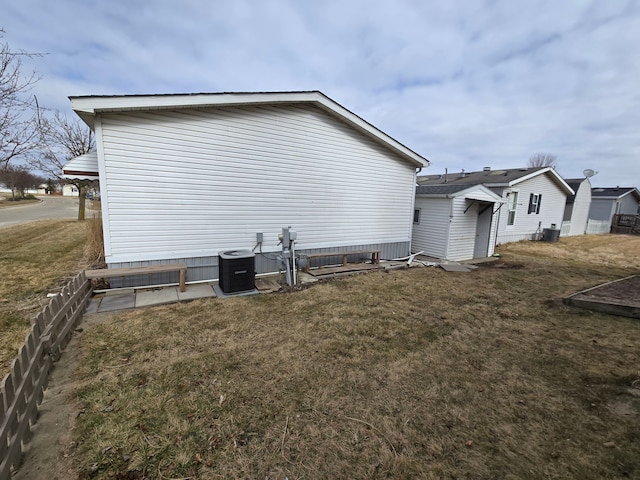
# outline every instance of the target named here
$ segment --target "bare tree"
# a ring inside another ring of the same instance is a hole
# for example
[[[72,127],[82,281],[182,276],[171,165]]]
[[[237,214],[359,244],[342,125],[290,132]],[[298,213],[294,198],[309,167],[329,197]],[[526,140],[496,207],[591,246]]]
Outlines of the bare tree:
[[[4,183],[12,192],[12,199],[16,201],[16,195],[20,198],[26,197],[26,191],[31,188],[37,188],[44,183],[44,179],[30,172],[26,166],[17,166],[7,165],[0,169],[0,182]]]
[[[558,161],[556,156],[548,153],[536,153],[529,158],[528,165],[529,168],[542,167],[553,167],[555,170],[558,164]]]
[[[22,58],[38,56],[38,54],[30,54],[23,51],[12,51],[6,42],[0,42],[0,168],[6,167],[11,160],[22,157],[36,148],[39,141],[39,135],[37,127],[37,120],[38,114],[35,98],[27,94],[38,80],[34,72],[23,77],[22,72]],[[0,40],[5,32],[0,29]]]
[[[87,181],[71,181],[62,178],[62,169],[69,160],[89,152],[95,149],[95,140],[92,130],[78,120],[70,120],[58,111],[51,117],[41,116],[39,126],[41,140],[37,155],[34,155],[30,162],[33,167],[45,173],[51,178],[56,178],[62,182],[75,185],[79,192],[79,201],[78,220],[85,220],[85,199],[87,187]]]

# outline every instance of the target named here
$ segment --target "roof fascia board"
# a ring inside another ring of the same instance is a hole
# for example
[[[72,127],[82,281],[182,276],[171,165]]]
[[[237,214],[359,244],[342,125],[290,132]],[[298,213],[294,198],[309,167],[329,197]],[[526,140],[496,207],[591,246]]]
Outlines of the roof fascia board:
[[[513,180],[511,182],[498,184],[487,184],[485,185],[508,187],[514,186],[539,175],[549,173],[554,181],[569,195],[575,194],[574,190],[570,187],[554,169],[550,167],[546,167],[536,171]]]
[[[495,202],[499,202],[503,201],[503,199],[483,185],[477,185],[455,193],[450,196],[464,196],[469,194],[475,191],[480,191],[486,194],[495,200]]]
[[[635,189],[629,189],[628,191],[617,196],[610,196],[592,195],[592,199],[614,200],[616,200],[621,199],[621,198],[630,194],[634,194],[634,196],[640,200],[640,192],[639,190],[634,188]]]
[[[188,108],[197,108],[221,106],[233,106],[267,104],[310,103],[316,104],[333,114],[341,118],[355,128],[373,138],[390,146],[417,168],[422,168],[430,165],[429,160],[423,157],[386,134],[363,119],[334,101],[319,91],[305,91],[299,92],[232,93],[147,95],[105,96],[89,96],[69,97],[73,109],[83,121],[93,128],[93,120],[96,114],[111,112]]]
[[[419,197],[439,198],[443,198],[448,199],[452,198],[452,194],[437,194],[423,193],[419,193],[415,195]]]
[[[275,92],[273,93],[218,93],[151,95],[94,96],[87,96],[69,97],[75,111],[90,113],[162,109],[187,108],[215,106],[229,106],[250,104],[312,102],[319,92]]]

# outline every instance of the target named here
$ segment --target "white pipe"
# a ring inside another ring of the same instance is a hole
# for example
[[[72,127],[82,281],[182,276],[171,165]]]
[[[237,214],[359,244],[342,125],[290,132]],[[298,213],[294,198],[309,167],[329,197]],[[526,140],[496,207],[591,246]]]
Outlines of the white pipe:
[[[297,283],[296,272],[296,262],[294,242],[293,240],[291,243],[292,261],[292,265],[293,283],[294,287]]]

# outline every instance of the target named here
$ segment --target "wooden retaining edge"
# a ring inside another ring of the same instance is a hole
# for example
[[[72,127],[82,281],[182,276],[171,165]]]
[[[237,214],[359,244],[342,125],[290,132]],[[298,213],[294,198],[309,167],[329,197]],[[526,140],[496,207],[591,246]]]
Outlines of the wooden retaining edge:
[[[585,298],[593,290],[636,277],[637,275],[630,276],[615,280],[578,292],[563,298],[563,302],[568,305],[574,306],[613,315],[622,316],[633,318],[640,318],[640,307],[626,304],[623,302],[618,302],[609,300],[605,301],[592,298]]]

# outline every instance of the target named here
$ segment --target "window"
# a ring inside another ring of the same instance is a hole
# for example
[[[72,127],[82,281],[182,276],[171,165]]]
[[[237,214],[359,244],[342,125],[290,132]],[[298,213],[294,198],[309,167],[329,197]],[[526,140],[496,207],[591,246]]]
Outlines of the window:
[[[540,194],[535,194],[531,193],[530,196],[528,210],[528,214],[534,213],[539,215],[541,202],[542,195]]]
[[[414,209],[414,213],[413,222],[415,224],[419,224],[420,222],[420,209]]]
[[[517,205],[518,196],[518,192],[510,192],[508,195],[508,207],[507,226],[513,226],[515,222],[516,211]]]

